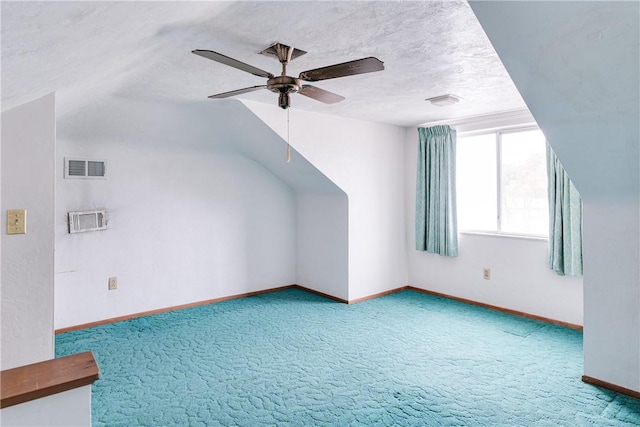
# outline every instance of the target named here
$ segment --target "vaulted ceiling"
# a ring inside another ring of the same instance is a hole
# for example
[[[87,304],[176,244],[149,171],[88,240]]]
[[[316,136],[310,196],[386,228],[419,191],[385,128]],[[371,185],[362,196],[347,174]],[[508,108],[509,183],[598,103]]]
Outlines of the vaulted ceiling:
[[[300,95],[292,95],[292,107],[334,115],[406,126],[429,122],[527,108],[467,3],[462,1],[355,2],[276,1],[202,2],[35,2],[20,2],[2,2],[2,110],[10,108],[56,90],[58,115],[72,116],[88,104],[108,102],[112,98],[129,99],[146,102],[218,102],[207,99],[208,95],[266,83],[263,79],[192,54],[193,49],[213,50],[276,74],[280,73],[280,64],[274,59],[257,53],[275,42],[287,44],[308,52],[290,63],[289,76],[302,71],[374,55],[385,63],[385,71],[318,82],[314,85],[346,97],[340,104],[326,105]],[[424,99],[451,93],[464,99],[459,104],[445,107],[432,106]],[[264,90],[240,95],[240,99],[277,104],[277,94]]]

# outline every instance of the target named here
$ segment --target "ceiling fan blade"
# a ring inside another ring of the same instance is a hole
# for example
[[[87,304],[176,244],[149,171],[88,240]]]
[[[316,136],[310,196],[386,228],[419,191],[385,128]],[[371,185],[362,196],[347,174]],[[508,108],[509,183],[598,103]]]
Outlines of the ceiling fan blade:
[[[192,53],[235,68],[252,74],[261,77],[268,78],[272,78],[275,76],[273,74],[237,60],[216,52],[208,50],[193,50]]]
[[[255,86],[236,90],[222,93],[209,96],[208,98],[214,99],[218,99],[230,97],[254,91],[261,89],[265,89],[268,87],[265,85],[261,85],[259,86]]]
[[[311,70],[300,73],[299,78],[306,81],[317,81],[347,76],[367,73],[384,70],[383,62],[373,57],[369,57],[361,59]]]
[[[332,104],[337,103],[345,99],[345,98],[341,96],[317,87],[309,85],[303,85],[302,89],[297,93],[327,104]]]

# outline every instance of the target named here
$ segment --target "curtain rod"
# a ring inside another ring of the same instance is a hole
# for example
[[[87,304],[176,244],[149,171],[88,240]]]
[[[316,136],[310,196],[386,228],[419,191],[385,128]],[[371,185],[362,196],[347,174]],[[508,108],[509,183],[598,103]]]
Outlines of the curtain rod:
[[[427,127],[439,125],[449,125],[455,128],[459,131],[463,132],[489,128],[499,128],[513,126],[518,126],[532,124],[536,124],[535,120],[528,109],[519,109],[495,113],[472,116],[467,117],[429,122],[418,125],[418,127]]]

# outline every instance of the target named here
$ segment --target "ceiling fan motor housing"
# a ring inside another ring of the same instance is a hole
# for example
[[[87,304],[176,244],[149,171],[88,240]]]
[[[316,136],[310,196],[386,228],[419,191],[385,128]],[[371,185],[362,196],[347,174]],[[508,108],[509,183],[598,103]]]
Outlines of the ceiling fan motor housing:
[[[279,107],[285,109],[289,108],[290,104],[289,93],[294,93],[299,91],[302,87],[302,83],[301,79],[283,75],[271,78],[267,82],[267,88],[271,91],[280,94],[278,103]]]
[[[280,93],[292,93],[297,92],[302,88],[302,83],[301,79],[287,76],[279,76],[271,78],[267,81],[267,88],[273,92]]]

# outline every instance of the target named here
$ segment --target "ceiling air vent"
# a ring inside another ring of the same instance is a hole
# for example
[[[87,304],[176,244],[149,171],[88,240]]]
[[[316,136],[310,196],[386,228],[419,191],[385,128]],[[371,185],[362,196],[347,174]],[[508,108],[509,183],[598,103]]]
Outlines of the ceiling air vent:
[[[69,233],[75,233],[92,231],[105,230],[107,227],[106,210],[94,210],[92,211],[82,211],[70,212],[68,213],[69,229]]]
[[[65,157],[65,162],[64,177],[67,178],[96,179],[106,179],[106,161],[104,160],[79,158],[69,158]]]

